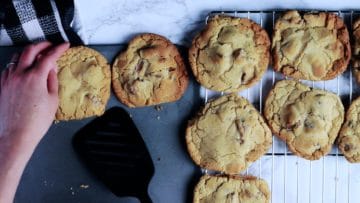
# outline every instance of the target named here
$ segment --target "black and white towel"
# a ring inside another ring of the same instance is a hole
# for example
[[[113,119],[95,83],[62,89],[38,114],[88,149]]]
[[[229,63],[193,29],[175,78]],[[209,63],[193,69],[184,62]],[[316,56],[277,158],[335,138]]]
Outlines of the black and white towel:
[[[72,29],[70,25],[74,17],[74,4],[73,0],[0,0],[0,46],[21,45],[39,41],[46,40],[56,43],[60,43],[65,41],[69,41],[73,44],[82,44],[81,40],[77,34]]]

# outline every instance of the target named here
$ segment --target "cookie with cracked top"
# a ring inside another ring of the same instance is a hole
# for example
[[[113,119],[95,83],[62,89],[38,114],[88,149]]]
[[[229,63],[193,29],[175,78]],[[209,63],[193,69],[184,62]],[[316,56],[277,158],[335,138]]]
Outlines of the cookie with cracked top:
[[[344,108],[339,96],[330,92],[318,89],[314,89],[299,82],[292,80],[283,80],[276,83],[270,92],[265,102],[264,113],[266,119],[273,133],[287,143],[289,149],[295,154],[306,159],[312,160],[316,160],[330,152],[332,146],[338,134],[344,119]]]
[[[103,114],[105,110],[105,108],[110,96],[111,71],[109,66],[105,57],[98,52],[90,48],[82,46],[74,47],[67,50],[57,61],[58,68],[59,96],[59,106],[56,115],[56,120],[66,120],[81,119],[92,116],[99,116]]]
[[[357,98],[357,99],[352,102],[348,110],[347,110],[344,123],[339,134],[338,141],[337,139],[338,146],[341,151],[344,155],[347,160],[352,163],[360,163],[360,120],[359,116],[360,112],[360,97]]]
[[[189,50],[189,59],[192,70],[198,82],[206,88],[217,91],[232,92],[236,92],[250,87],[260,80],[266,70],[269,63],[270,53],[269,54],[270,45],[270,41],[267,33],[262,27],[251,20],[243,18],[239,18],[221,15],[216,15],[209,20],[204,30],[202,31],[193,39],[191,48]]]
[[[329,80],[334,78],[345,71],[349,62],[351,56],[351,52],[348,31],[346,26],[341,18],[335,14],[325,12],[300,14],[298,11],[288,11],[276,20],[272,42],[273,64],[274,70],[296,79],[301,79],[317,81],[322,80]]]
[[[352,70],[354,74],[354,76],[357,82],[360,83],[360,18],[353,23],[353,40],[352,49],[353,53],[352,58]]]
[[[229,202],[254,203],[269,203],[271,196],[270,191],[268,185],[266,181],[252,176],[221,176],[204,175],[200,179],[194,190],[194,194],[193,203],[206,203]]]
[[[189,153],[195,163],[201,167],[211,170],[221,171],[227,174],[236,174],[247,168],[253,162],[260,158],[268,150],[272,143],[272,135],[269,128],[257,110],[244,98],[234,94],[230,94],[211,101],[204,106],[192,120],[189,120],[186,131],[186,142]]]
[[[185,65],[177,48],[167,39],[159,35],[149,33],[139,35],[131,40],[126,50],[119,55],[114,62],[112,68],[112,83],[115,95],[121,102],[130,107],[138,107],[154,105],[179,100],[184,93],[188,85],[189,80]]]

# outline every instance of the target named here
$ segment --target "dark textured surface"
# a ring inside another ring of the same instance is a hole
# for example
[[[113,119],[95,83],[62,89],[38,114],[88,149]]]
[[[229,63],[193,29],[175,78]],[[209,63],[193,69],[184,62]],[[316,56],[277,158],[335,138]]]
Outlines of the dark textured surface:
[[[154,203],[166,203],[189,202],[192,198],[192,190],[198,179],[200,171],[192,162],[186,150],[184,133],[187,121],[198,109],[201,103],[199,95],[199,86],[190,76],[190,84],[184,95],[179,101],[161,105],[163,109],[159,111],[152,107],[148,107],[132,109],[125,107],[112,95],[108,104],[108,108],[115,106],[122,106],[131,116],[143,137],[155,165],[155,173],[150,183],[148,191]],[[94,118],[77,121],[62,122],[53,125],[40,143],[25,170],[15,198],[16,203],[29,203],[48,202],[55,203],[70,202],[102,203],[113,202],[139,202],[134,198],[118,198],[90,173],[83,163],[78,158],[71,144],[72,138],[76,131]],[[125,46],[100,46],[92,47],[104,54],[111,64],[114,58]],[[21,48],[11,47],[0,47],[0,67],[3,69],[15,51],[21,52]],[[83,184],[90,186],[86,189],[79,187]]]

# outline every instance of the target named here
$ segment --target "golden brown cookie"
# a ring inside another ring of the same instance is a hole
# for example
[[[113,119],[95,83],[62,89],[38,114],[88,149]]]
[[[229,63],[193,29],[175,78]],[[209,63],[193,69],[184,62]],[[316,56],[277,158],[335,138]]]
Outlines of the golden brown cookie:
[[[313,160],[318,159],[329,152],[337,136],[344,119],[344,108],[339,97],[333,93],[318,89],[314,89],[296,81],[290,80],[283,80],[276,83],[266,99],[264,110],[264,114],[267,121],[274,134],[286,142],[289,148],[293,153],[306,159]]]
[[[111,78],[110,77],[111,71],[106,59],[98,52],[90,48],[82,46],[77,47],[73,47],[69,49],[61,56],[57,62],[58,67],[59,95],[59,107],[56,114],[56,120],[64,120],[81,119],[92,116],[99,116],[103,114],[108,100],[110,96],[111,85],[110,87]]]
[[[189,53],[189,59],[192,70],[198,82],[207,88],[217,91],[232,92],[236,92],[249,87],[261,79],[267,68],[270,56],[269,52],[270,46],[270,40],[265,30],[259,25],[248,19],[217,15],[210,19],[205,29],[194,38]]]
[[[336,15],[332,13],[321,12],[317,13],[306,13],[302,15],[297,11],[287,11],[276,21],[272,42],[273,62],[275,71],[281,72],[285,75],[298,79],[312,80],[315,81],[332,79],[346,70],[351,54],[348,30],[342,19]]]
[[[357,82],[360,83],[360,19],[357,19],[353,24],[353,40],[352,49],[353,53],[352,58],[352,65],[354,76]]]
[[[360,97],[358,98],[352,102],[347,112],[345,117],[345,121],[342,127],[337,141],[339,148],[349,162],[355,163],[359,163],[360,161],[360,106]]]
[[[233,94],[229,94],[221,97],[207,103],[203,109],[199,112],[195,118],[189,121],[186,132],[186,140],[188,150],[192,158],[199,166],[207,169],[221,171],[230,174],[236,174],[247,168],[249,164],[260,158],[266,152],[272,143],[272,134],[259,112],[244,98]]]
[[[203,175],[196,186],[194,192],[194,196],[193,203],[225,203],[229,202],[234,203],[266,203],[270,202],[271,195],[266,181],[250,176],[241,177],[237,176],[217,176]]]
[[[175,46],[167,39],[161,36],[154,34],[141,34],[132,39],[129,43],[127,50],[120,54],[116,59],[112,68],[112,81],[115,94],[121,102],[130,107],[137,107],[146,106],[175,101],[181,98],[188,85],[188,75],[183,61],[180,54]]]

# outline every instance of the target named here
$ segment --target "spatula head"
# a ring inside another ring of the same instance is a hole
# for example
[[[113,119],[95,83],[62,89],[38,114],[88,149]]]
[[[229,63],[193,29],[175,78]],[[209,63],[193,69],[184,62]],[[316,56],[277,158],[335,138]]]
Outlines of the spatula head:
[[[147,192],[148,185],[154,173],[154,166],[152,160],[140,133],[126,111],[119,107],[115,107],[106,111],[104,115],[95,119],[77,132],[73,139],[73,145],[76,151],[89,169],[117,196],[136,196],[143,202],[151,202]]]

